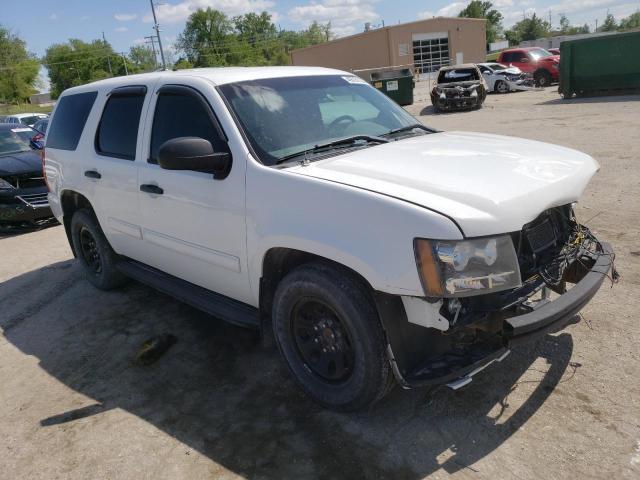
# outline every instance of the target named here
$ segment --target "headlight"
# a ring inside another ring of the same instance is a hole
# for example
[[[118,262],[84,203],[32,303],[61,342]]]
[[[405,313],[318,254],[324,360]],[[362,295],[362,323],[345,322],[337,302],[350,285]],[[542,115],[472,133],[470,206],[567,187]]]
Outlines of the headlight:
[[[0,190],[14,190],[12,189],[16,188],[7,181],[1,178],[0,179]]]
[[[521,285],[519,266],[517,256],[510,236],[504,236],[457,241],[439,241],[420,239],[414,240],[414,247],[418,268],[425,294],[431,297],[460,297],[478,295],[515,288]]]

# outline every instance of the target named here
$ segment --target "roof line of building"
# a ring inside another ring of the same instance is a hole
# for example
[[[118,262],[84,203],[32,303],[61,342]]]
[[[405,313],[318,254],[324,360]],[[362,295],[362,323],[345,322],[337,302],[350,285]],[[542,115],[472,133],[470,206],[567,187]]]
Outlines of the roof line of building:
[[[383,30],[388,30],[399,27],[436,20],[453,20],[465,22],[465,21],[474,22],[486,22],[486,19],[459,17],[449,17],[439,16],[437,17],[427,18],[405,23],[395,24],[373,29],[342,37],[330,40],[329,41],[293,50],[292,52],[312,49],[331,43],[336,43],[345,40],[351,39]]]

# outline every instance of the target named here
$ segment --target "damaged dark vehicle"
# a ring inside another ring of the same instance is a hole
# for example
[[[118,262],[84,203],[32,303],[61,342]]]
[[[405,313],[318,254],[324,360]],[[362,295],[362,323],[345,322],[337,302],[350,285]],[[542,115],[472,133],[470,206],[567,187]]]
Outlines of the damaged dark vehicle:
[[[435,111],[455,111],[476,109],[481,107],[487,95],[487,86],[478,68],[473,64],[460,65],[441,68],[438,74],[437,85],[431,90],[431,101]]]
[[[48,192],[42,169],[42,162],[40,154],[41,145],[32,138],[38,133],[29,127],[0,123],[0,226],[4,228],[34,226],[45,221],[53,220],[53,215],[50,209],[47,197]]]

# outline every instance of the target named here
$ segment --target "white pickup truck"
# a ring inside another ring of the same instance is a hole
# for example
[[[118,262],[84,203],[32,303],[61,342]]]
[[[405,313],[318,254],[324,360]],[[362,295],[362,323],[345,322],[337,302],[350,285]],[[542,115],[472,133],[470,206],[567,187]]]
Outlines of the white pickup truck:
[[[513,345],[564,327],[596,292],[612,266],[612,250],[576,221],[572,207],[599,166],[593,158],[577,151],[533,141],[478,133],[440,132],[424,126],[374,88],[350,73],[324,68],[274,67],[205,69],[155,73],[109,79],[66,90],[57,103],[47,134],[43,165],[50,191],[49,201],[90,281],[99,289],[115,288],[130,276],[226,321],[258,329],[271,322],[277,344],[294,377],[309,396],[327,407],[340,410],[361,409],[381,398],[396,382],[406,388],[444,383],[458,389],[490,363],[504,359]]]

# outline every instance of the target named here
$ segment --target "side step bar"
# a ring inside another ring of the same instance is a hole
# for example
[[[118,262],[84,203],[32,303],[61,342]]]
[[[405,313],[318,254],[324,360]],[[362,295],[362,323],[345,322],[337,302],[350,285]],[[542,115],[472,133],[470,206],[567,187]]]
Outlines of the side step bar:
[[[117,264],[117,268],[125,275],[177,299],[222,320],[244,327],[260,329],[260,314],[258,309],[246,304],[188,282],[146,265],[123,257]]]

